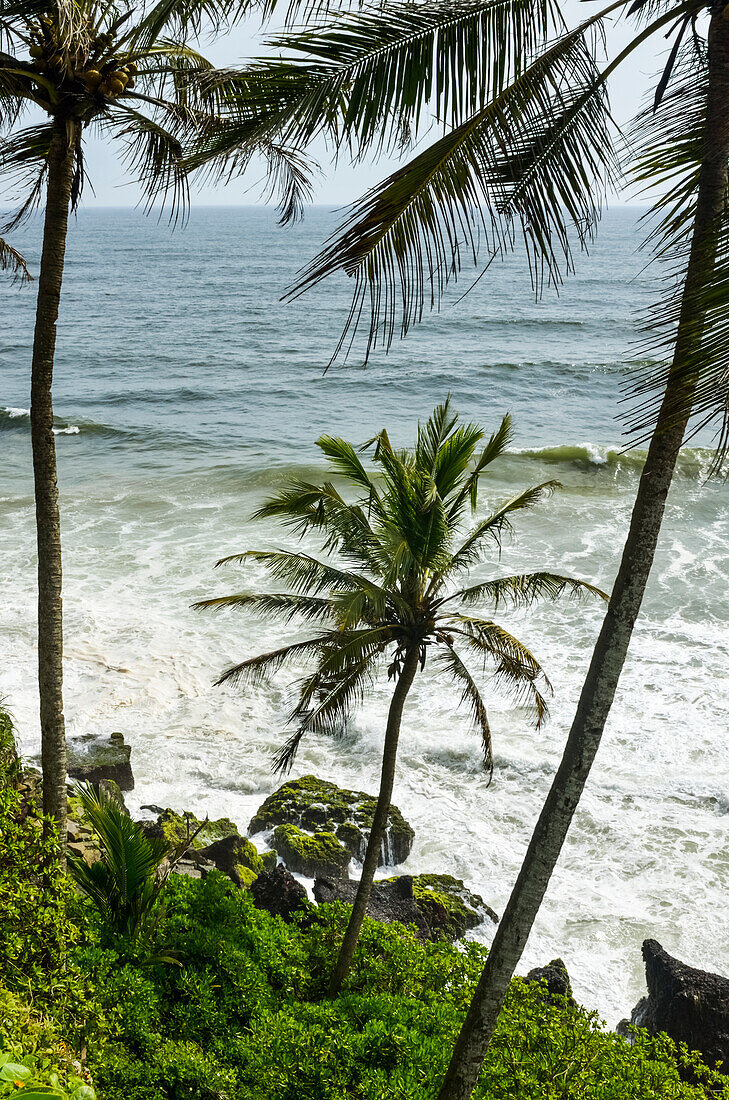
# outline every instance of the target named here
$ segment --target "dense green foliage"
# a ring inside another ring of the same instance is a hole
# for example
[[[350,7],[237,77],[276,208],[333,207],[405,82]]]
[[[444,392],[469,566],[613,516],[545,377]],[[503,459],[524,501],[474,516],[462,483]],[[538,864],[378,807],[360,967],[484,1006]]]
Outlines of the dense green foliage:
[[[235,1100],[423,1100],[433,1097],[484,958],[483,948],[470,943],[462,950],[443,943],[421,944],[401,929],[366,921],[346,991],[334,1002],[321,999],[330,965],[349,910],[344,906],[323,907],[317,918],[288,925],[253,906],[251,897],[216,872],[201,882],[175,876],[170,880],[165,935],[184,963],[181,969],[159,965],[139,966],[100,946],[98,917],[89,906],[73,917],[84,940],[70,951],[75,981],[85,987],[87,1002],[62,996],[56,1005],[59,1026],[76,1047],[87,1046],[87,1066],[101,1100],[167,1100],[182,1097]],[[705,1093],[681,1082],[670,1041],[641,1038],[632,1048],[616,1035],[602,1031],[596,1018],[576,1007],[548,1002],[538,987],[515,982],[487,1062],[476,1100],[510,1100],[517,1097],[586,1100],[699,1100]],[[14,1035],[2,1035],[5,1052],[19,1056],[28,1029],[21,1019]]]
[[[72,892],[69,882],[59,872],[55,862],[58,850],[56,840],[44,838],[41,818],[34,811],[35,801],[27,802],[9,779],[8,772],[0,768],[0,915],[0,982],[13,991],[48,983],[60,966],[65,943],[74,936],[76,930],[65,922],[65,904]]]
[[[331,968],[350,910],[341,903],[309,910],[290,924],[254,907],[252,895],[215,871],[202,881],[174,875],[167,881],[165,914],[152,932],[151,955],[125,949],[123,938],[114,942],[99,908],[72,893],[69,882],[54,870],[54,848],[42,840],[42,820],[12,764],[0,789],[0,902],[5,919],[0,924],[0,1096],[70,1100],[331,1100],[433,1100],[486,953],[478,944],[421,943],[403,927],[366,920],[344,993],[333,1001],[324,997]],[[597,1017],[572,1004],[550,1001],[539,987],[516,980],[513,985],[475,1097],[484,1100],[705,1100],[703,1088],[682,1083],[672,1042],[640,1035],[634,1047],[600,1027]],[[178,968],[156,961],[163,943],[181,962]]]

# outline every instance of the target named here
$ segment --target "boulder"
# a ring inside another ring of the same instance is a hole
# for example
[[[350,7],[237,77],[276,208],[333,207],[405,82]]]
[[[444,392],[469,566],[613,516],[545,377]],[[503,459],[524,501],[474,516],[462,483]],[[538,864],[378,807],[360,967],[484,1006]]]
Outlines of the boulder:
[[[289,920],[294,913],[305,911],[310,908],[305,888],[279,863],[272,871],[263,870],[251,885],[251,892],[255,906],[260,909],[265,909],[274,915]]]
[[[125,744],[122,733],[112,733],[107,740],[91,735],[86,735],[68,743],[68,776],[78,780],[97,784],[102,780],[110,780],[116,783],[121,791],[129,791],[134,789],[134,779],[130,762],[131,748]]]
[[[263,861],[256,848],[251,841],[236,834],[230,834],[204,847],[194,850],[190,853],[192,861],[199,866],[201,862],[208,862],[230,877],[238,887],[249,888],[263,869]]]
[[[534,968],[525,976],[524,981],[532,983],[541,983],[546,984],[546,999],[551,1000],[555,999],[560,1000],[566,998],[572,1001],[572,991],[568,971],[562,959],[558,958],[553,960],[545,966]]]
[[[664,1032],[677,1043],[685,1043],[689,1048],[700,1052],[705,1062],[713,1067],[716,1063],[722,1072],[729,1072],[729,978],[691,967],[669,955],[655,939],[644,940],[642,951],[645,964],[648,996],[641,999],[631,1015],[630,1024],[647,1029],[652,1035]],[[624,1034],[626,1025],[625,1020],[618,1028]]]
[[[191,849],[201,849],[217,841],[230,836],[240,837],[237,826],[228,818],[202,821],[189,811],[177,812],[169,808],[163,809],[156,806],[145,806],[141,809],[157,812],[156,820],[146,819],[139,822],[148,836],[164,837],[173,848],[184,841],[191,840]]]
[[[400,876],[396,878],[373,883],[366,914],[373,919],[387,923],[398,922],[404,925],[414,925],[420,939],[432,939],[431,930],[424,916],[414,901],[411,876]],[[354,902],[359,883],[350,880],[317,878],[314,884],[314,897],[318,904],[340,901],[350,904]]]
[[[273,832],[273,843],[277,852],[290,870],[308,877],[323,876],[337,878],[346,878],[351,855],[332,832],[320,831],[310,834],[306,833],[293,824],[278,825]]]
[[[374,882],[367,910],[369,917],[388,923],[395,921],[408,925],[415,925],[420,938],[434,940],[454,940],[462,937],[468,929],[475,927],[485,919],[498,920],[496,915],[479,896],[469,892],[461,881],[447,875],[404,876]],[[314,885],[314,896],[318,903],[336,901],[353,902],[358,888],[358,882],[318,878]]]
[[[413,878],[413,894],[416,904],[421,910],[434,931],[440,934],[436,937],[453,940],[462,938],[467,931],[488,920],[496,924],[499,919],[494,910],[486,904],[480,895],[470,892],[461,881],[450,875],[422,874]]]
[[[346,790],[310,774],[284,784],[264,801],[251,821],[249,831],[251,835],[274,830],[274,845],[291,868],[305,874],[334,878],[346,877],[350,857],[363,861],[377,800],[366,793]],[[386,833],[379,856],[378,865],[394,865],[404,861],[410,853],[414,832],[396,806],[391,806]],[[308,843],[306,837],[316,840],[316,845]]]

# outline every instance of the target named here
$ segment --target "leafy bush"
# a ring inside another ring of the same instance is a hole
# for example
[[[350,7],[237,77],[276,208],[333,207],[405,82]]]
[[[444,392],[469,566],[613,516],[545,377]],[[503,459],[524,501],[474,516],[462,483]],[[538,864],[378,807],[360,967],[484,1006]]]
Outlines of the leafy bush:
[[[19,1062],[13,1062],[12,1055],[0,1051],[0,1097],[18,1097],[18,1100],[95,1100],[96,1095],[92,1086],[82,1078],[73,1073],[60,1076],[57,1068],[50,1059],[37,1059],[27,1055]]]
[[[336,1000],[325,999],[328,977],[350,910],[341,903],[309,910],[289,923],[255,908],[251,894],[216,872],[199,881],[172,875],[167,883],[165,919],[144,925],[150,940],[147,954],[130,952],[124,940],[110,939],[105,908],[75,897],[53,864],[54,847],[43,840],[40,814],[11,785],[0,791],[0,1061],[0,1098],[76,1100],[107,1100],[433,1100],[485,957],[479,944],[421,943],[403,927],[365,921],[346,989]],[[634,1046],[602,1028],[596,1016],[572,1004],[551,1002],[537,985],[514,981],[473,1100],[705,1100],[707,1089],[729,1100],[724,1080],[666,1039],[637,1034]],[[179,969],[155,962],[163,941],[183,964]],[[681,1072],[694,1072],[697,1085],[684,1082]],[[83,1062],[71,1049],[85,1051]]]
[[[87,1074],[63,1042],[58,1040],[54,1023],[31,1009],[16,996],[0,988],[0,1097],[18,1096],[18,1100],[32,1100],[41,1096],[48,1100],[94,1100],[95,1094]]]
[[[250,895],[214,872],[204,880],[171,879],[165,935],[183,962],[183,969],[120,967],[112,953],[96,951],[97,992],[109,1020],[107,1039],[89,1052],[93,1073],[103,1100],[311,1100],[433,1100],[483,961],[484,949],[475,944],[420,943],[402,928],[366,921],[346,993],[333,1001],[322,999],[330,966],[348,914],[346,906],[327,906],[290,924],[254,908]],[[682,1082],[679,1065],[691,1060],[678,1054],[670,1040],[638,1036],[635,1046],[602,1029],[596,1016],[568,1003],[550,1003],[537,985],[516,981],[513,985],[474,1100],[706,1100],[703,1088]]]
[[[14,787],[0,785],[0,953],[0,984],[12,989],[23,988],[36,982],[42,987],[48,985],[49,977],[63,965],[65,946],[76,934],[76,928],[66,920],[66,905],[73,892],[71,885],[57,866],[58,845],[55,837],[44,837],[43,820],[35,800],[26,801]]]

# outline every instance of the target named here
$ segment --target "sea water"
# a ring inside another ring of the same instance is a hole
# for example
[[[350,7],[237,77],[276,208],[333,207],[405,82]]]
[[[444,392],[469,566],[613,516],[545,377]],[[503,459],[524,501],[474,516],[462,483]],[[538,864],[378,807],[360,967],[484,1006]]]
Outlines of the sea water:
[[[216,559],[245,549],[292,546],[292,536],[269,522],[251,523],[250,514],[291,472],[319,478],[325,468],[313,441],[327,431],[362,443],[384,426],[397,443],[411,443],[417,424],[449,393],[463,415],[493,430],[507,410],[514,418],[514,443],[484,481],[479,512],[531,484],[557,478],[563,487],[532,512],[515,517],[516,535],[472,577],[547,568],[611,587],[637,486],[641,454],[626,453],[620,402],[638,357],[636,314],[658,298],[657,282],[639,252],[635,210],[616,210],[605,217],[596,246],[561,292],[536,301],[520,258],[496,265],[463,301],[455,294],[403,342],[364,365],[358,355],[324,373],[347,314],[350,287],[341,278],[288,305],[280,295],[336,224],[332,212],[314,208],[302,224],[284,231],[265,208],[194,209],[187,227],[175,231],[132,210],[87,210],[71,223],[54,384],[64,552],[65,694],[68,735],[123,733],[132,748],[136,787],[129,805],[156,803],[235,819],[242,827],[276,783],[270,760],[283,739],[294,671],[252,691],[215,687],[212,682],[227,665],[300,636],[296,629],[234,613],[204,614],[190,608],[201,597],[269,586],[259,567],[213,569]],[[700,437],[684,451],[670,498],[654,571],[600,752],[520,968],[564,958],[578,998],[614,1024],[644,992],[640,944],[649,935],[692,964],[726,972],[729,787],[729,487],[706,479],[709,439]],[[418,678],[405,711],[394,799],[415,829],[415,844],[402,872],[447,872],[461,878],[499,912],[504,907],[563,747],[603,612],[599,602],[565,602],[497,616],[539,656],[554,686],[550,722],[540,731],[480,673],[494,736],[495,772],[487,786],[478,741],[452,685],[430,667]],[[34,288],[0,287],[0,585],[0,690],[16,719],[24,751],[31,759],[39,750],[35,662],[35,555],[28,403]],[[291,774],[311,773],[356,789],[375,790],[390,686],[383,676],[340,740],[308,736]],[[33,221],[14,240],[37,269],[40,224]],[[489,941],[490,924],[473,933]]]

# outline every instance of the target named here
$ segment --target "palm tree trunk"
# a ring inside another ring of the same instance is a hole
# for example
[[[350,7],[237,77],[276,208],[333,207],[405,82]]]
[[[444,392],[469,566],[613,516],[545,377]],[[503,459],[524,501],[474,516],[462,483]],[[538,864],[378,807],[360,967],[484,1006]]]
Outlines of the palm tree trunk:
[[[596,646],[563,757],[537,824],[516,883],[503,916],[455,1048],[438,1100],[469,1100],[474,1089],[510,983],[547,888],[600,743],[652,565],[668,492],[686,428],[696,386],[695,357],[705,314],[701,306],[701,291],[712,280],[717,250],[717,226],[726,201],[729,152],[729,24],[719,12],[712,15],[709,33],[709,84],[705,146],[701,168],[695,221],[673,362],[656,429],[649,448],[614,589]]]
[[[416,673],[419,656],[419,647],[416,642],[408,648],[390,705],[384,744],[380,789],[364,860],[361,877],[350,918],[330,983],[329,993],[332,997],[339,992],[350,968],[358,938],[365,915],[377,867],[380,848],[385,835],[393,788],[398,744],[403,708]]]
[[[36,511],[38,566],[38,667],[42,744],[43,810],[56,824],[63,854],[66,837],[66,750],[62,692],[62,658],[63,654],[61,545],[55,443],[53,427],[52,384],[57,321],[63,273],[69,208],[75,162],[76,124],[55,120],[48,159],[47,196],[33,348],[30,412]]]

